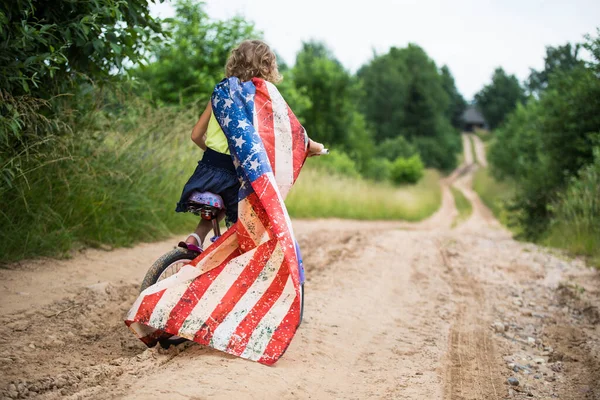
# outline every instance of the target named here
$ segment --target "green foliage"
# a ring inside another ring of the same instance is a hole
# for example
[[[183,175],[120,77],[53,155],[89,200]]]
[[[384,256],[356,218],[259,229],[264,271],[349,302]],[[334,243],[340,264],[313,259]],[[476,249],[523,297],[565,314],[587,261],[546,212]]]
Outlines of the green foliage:
[[[440,71],[441,72],[442,86],[449,99],[449,103],[445,113],[446,116],[449,120],[454,128],[458,129],[462,129],[463,124],[462,117],[467,105],[466,101],[456,88],[454,79],[448,67],[445,64]]]
[[[462,150],[462,140],[456,131],[452,128],[447,120],[443,119],[438,119],[438,137],[416,137],[413,142],[426,166],[439,169],[443,171],[449,171],[456,167],[457,163],[457,159],[456,155]]]
[[[37,0],[15,0],[2,2],[0,6],[0,64],[2,71],[0,78],[0,88],[16,96],[27,94],[33,97],[46,99],[69,90],[83,77],[96,81],[108,77],[123,66],[124,59],[134,63],[143,58],[145,46],[159,37],[162,32],[159,22],[150,17],[147,0],[116,1],[112,0],[82,1],[56,0],[51,4]]]
[[[566,45],[555,47],[550,46],[546,47],[546,54],[545,58],[544,69],[540,71],[532,69],[529,77],[526,83],[529,92],[537,96],[547,87],[552,74],[558,72],[567,72],[575,68],[583,66],[583,61],[578,58],[578,53],[582,45],[578,44],[573,45],[568,42]]]
[[[497,68],[492,77],[492,82],[475,95],[475,100],[491,129],[496,129],[502,124],[507,115],[511,113],[516,107],[518,103],[523,103],[526,99],[524,91],[515,75],[507,75],[502,68]]]
[[[61,151],[56,149],[58,136],[70,132],[69,126],[81,117],[81,98],[101,84],[115,79],[114,74],[121,69],[124,61],[135,63],[143,57],[145,45],[161,38],[161,26],[148,14],[148,3],[144,0],[117,1],[105,0],[86,2],[59,0],[50,3],[37,0],[17,0],[0,3],[0,121],[0,192],[12,188],[16,179],[25,178],[30,171],[31,160],[39,159],[35,168],[42,168],[49,163],[58,162],[66,156]]]
[[[212,20],[204,10],[205,4],[189,0],[178,0],[175,4],[176,18],[168,20],[164,30],[171,33],[171,40],[166,43],[159,43],[149,48],[152,62],[134,69],[132,73],[145,83],[147,89],[144,93],[150,98],[158,103],[187,105],[198,102],[202,109],[211,95],[214,85],[223,79],[225,63],[232,49],[244,39],[259,38],[263,35],[255,29],[253,23],[248,22],[241,17],[235,17],[224,21]]]
[[[333,150],[327,156],[319,157],[315,167],[329,171],[329,172],[356,178],[361,177],[356,162],[347,154],[341,151]]]
[[[568,71],[557,71],[550,75],[548,87],[540,95],[539,100],[532,99],[526,106],[518,108],[514,114],[509,117],[504,127],[496,132],[497,142],[491,147],[490,158],[496,177],[511,177],[515,182],[517,190],[512,207],[518,217],[526,237],[536,239],[540,238],[546,230],[552,215],[551,205],[570,180],[583,167],[593,162],[593,147],[600,142],[600,81],[594,68],[600,61],[595,59],[590,67],[579,66]],[[597,38],[588,45],[597,45]]]
[[[291,72],[295,90],[310,100],[307,107],[301,107],[295,112],[307,130],[310,137],[315,140],[324,143],[327,147],[338,148],[350,155],[356,161],[358,170],[364,170],[374,151],[373,139],[363,115],[359,113],[356,104],[359,90],[353,78],[322,42],[306,42],[296,57],[296,63]],[[292,97],[290,104],[294,108],[297,99]],[[282,93],[287,94],[291,90],[285,87]]]
[[[389,138],[385,139],[378,144],[376,148],[376,152],[378,156],[386,159],[392,161],[399,157],[407,158],[412,156],[418,152],[415,146],[408,142],[406,138],[402,136],[398,136],[394,138]]]
[[[411,183],[415,183],[419,181],[423,175],[424,171],[424,166],[418,154],[416,154],[409,158],[405,158],[399,157],[392,163],[390,172],[392,181],[398,184]]]
[[[368,123],[372,126],[376,138],[379,142],[378,148],[385,157],[391,158],[392,151],[381,150],[386,142],[401,137],[416,148],[427,166],[449,170],[456,166],[456,151],[460,149],[460,139],[457,131],[452,127],[451,120],[456,119],[462,107],[462,98],[456,90],[452,76],[446,67],[439,72],[435,64],[420,47],[412,44],[403,49],[392,48],[387,54],[375,57],[371,62],[360,69],[358,74],[363,94],[361,104]]]
[[[392,162],[387,159],[383,158],[372,158],[366,165],[363,171],[363,177],[376,181],[391,181],[391,170]]]
[[[550,233],[546,242],[551,245],[568,249],[577,254],[582,254],[594,257],[596,265],[600,266],[600,147],[596,147],[594,151],[595,157],[593,163],[582,168],[576,176],[571,179],[565,191],[559,194],[553,208],[553,219],[550,229]]]

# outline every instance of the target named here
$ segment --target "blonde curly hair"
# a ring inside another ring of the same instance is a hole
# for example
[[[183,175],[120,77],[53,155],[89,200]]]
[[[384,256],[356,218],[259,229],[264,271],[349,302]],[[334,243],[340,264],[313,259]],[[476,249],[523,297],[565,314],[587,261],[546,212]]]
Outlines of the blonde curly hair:
[[[255,77],[261,78],[273,83],[281,83],[282,77],[279,73],[275,54],[265,42],[258,40],[245,40],[232,50],[225,67],[226,77],[236,76],[242,81],[248,81]]]

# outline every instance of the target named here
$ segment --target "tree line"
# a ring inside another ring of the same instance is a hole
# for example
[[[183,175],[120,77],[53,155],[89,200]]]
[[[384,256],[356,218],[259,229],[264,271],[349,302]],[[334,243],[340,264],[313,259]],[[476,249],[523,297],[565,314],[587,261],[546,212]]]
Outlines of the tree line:
[[[513,225],[519,229],[524,237],[574,249],[579,252],[598,255],[600,244],[600,29],[596,36],[587,35],[583,43],[547,46],[543,70],[532,70],[527,80],[522,84],[513,76],[509,76],[501,69],[497,69],[490,84],[485,86],[474,98],[494,131],[494,139],[488,155],[494,176],[501,180],[507,180],[515,186],[516,194],[508,205]],[[582,59],[582,51],[588,56]]]
[[[213,86],[223,78],[224,64],[232,48],[243,39],[263,37],[252,23],[240,17],[223,20],[212,19],[206,12],[204,4],[189,0],[175,1],[175,17],[161,23],[149,15],[146,1],[136,0],[125,3],[106,1],[87,3],[56,1],[51,8],[36,0],[18,0],[0,6],[2,49],[0,60],[5,69],[0,84],[3,97],[1,131],[4,157],[12,159],[12,165],[3,169],[4,183],[9,184],[23,169],[18,160],[8,155],[45,139],[43,131],[61,134],[62,128],[72,129],[86,111],[84,107],[96,107],[104,99],[92,98],[109,82],[113,87],[130,88],[132,93],[146,99],[157,107],[200,108],[210,95]],[[461,148],[459,137],[460,119],[465,103],[447,66],[438,68],[421,47],[412,44],[405,48],[392,48],[388,53],[376,55],[354,75],[345,68],[322,41],[304,42],[292,66],[280,60],[284,80],[279,88],[311,136],[338,152],[328,162],[376,180],[392,179],[399,183],[414,182],[421,177],[423,166],[450,171],[456,164],[457,153]]]

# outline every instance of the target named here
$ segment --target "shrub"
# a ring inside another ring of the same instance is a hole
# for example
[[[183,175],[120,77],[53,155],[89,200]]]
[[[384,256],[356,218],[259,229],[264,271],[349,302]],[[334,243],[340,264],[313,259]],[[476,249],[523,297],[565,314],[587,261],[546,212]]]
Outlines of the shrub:
[[[322,168],[334,173],[356,178],[360,176],[360,174],[356,162],[349,156],[345,153],[340,151],[331,151],[327,156],[319,157],[317,163],[310,159],[307,161],[311,164],[315,165],[316,168]]]
[[[558,200],[551,208],[553,215],[548,243],[555,246],[566,248],[576,253],[594,256],[600,266],[600,147],[596,147],[594,151],[595,158],[593,163],[581,169],[576,179],[572,178],[566,190],[558,195]]]
[[[394,138],[389,138],[384,140],[377,145],[377,155],[386,159],[390,161],[393,161],[399,157],[408,158],[412,156],[418,152],[415,147],[407,141],[405,137],[401,136],[398,136]]]
[[[370,160],[369,160],[363,172],[363,177],[376,181],[386,181],[391,180],[391,168],[392,162],[384,158],[375,158]]]
[[[391,167],[391,177],[393,182],[398,184],[409,183],[415,183],[419,181],[423,175],[424,171],[424,166],[419,155],[415,155],[409,158],[398,157],[393,163]]]

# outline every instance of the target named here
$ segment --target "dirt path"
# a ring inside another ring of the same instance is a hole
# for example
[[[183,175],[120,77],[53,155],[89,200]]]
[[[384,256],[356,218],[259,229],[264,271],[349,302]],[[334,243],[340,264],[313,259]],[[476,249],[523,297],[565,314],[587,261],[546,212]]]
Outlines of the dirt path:
[[[471,148],[466,146],[465,164],[443,181],[443,206],[432,218],[417,224],[331,220],[293,221],[303,251],[307,272],[305,321],[287,352],[273,368],[222,354],[192,343],[168,350],[146,348],[125,328],[122,319],[137,294],[140,281],[151,262],[172,246],[177,239],[112,251],[89,250],[63,261],[47,260],[28,262],[0,272],[3,285],[0,306],[0,395],[5,398],[78,399],[427,399],[492,399],[519,398],[600,399],[600,277],[580,261],[568,259],[553,251],[512,240],[470,188],[475,165],[468,157]],[[451,230],[456,211],[448,185],[457,186],[474,205],[470,219]],[[508,385],[507,378],[517,379],[519,386]]]

